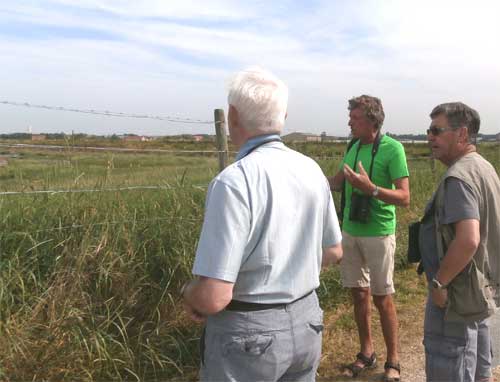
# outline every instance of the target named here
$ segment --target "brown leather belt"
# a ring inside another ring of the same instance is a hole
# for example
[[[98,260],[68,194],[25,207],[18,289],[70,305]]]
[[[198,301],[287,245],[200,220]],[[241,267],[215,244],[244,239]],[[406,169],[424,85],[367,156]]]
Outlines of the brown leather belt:
[[[289,303],[270,303],[272,304],[247,302],[236,300],[231,300],[229,304],[225,308],[225,310],[232,311],[237,311],[244,312],[265,310],[272,309],[283,309],[290,305],[307,297],[312,294],[314,290],[301,297]]]

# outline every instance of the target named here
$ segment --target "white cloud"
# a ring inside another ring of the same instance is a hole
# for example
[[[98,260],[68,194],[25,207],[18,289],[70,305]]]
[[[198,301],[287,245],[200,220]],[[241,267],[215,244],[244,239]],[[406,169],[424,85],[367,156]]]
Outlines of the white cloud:
[[[116,15],[130,17],[157,17],[155,18],[165,17],[179,19],[214,20],[228,19],[233,20],[245,19],[252,15],[255,9],[251,4],[239,3],[228,0],[210,0],[209,2],[202,0],[187,0],[177,1],[153,0],[141,1],[119,0],[84,0],[76,2],[72,0],[53,0],[53,3],[57,3],[69,6],[75,6],[91,10],[105,11]]]
[[[348,98],[363,93],[370,93],[381,97],[387,110],[386,129],[392,132],[422,132],[428,123],[428,112],[437,103],[452,100],[464,100],[479,110],[483,118],[484,132],[496,132],[500,130],[496,93],[500,87],[500,50],[496,48],[500,27],[495,19],[500,12],[500,3],[485,0],[472,3],[461,1],[386,1],[340,2],[320,1],[309,4],[294,2],[181,1],[53,0],[42,6],[32,2],[0,4],[0,13],[7,25],[18,23],[36,31],[36,25],[75,28],[75,35],[50,36],[12,35],[0,27],[3,42],[0,46],[0,55],[3,71],[0,75],[4,96],[38,103],[49,102],[98,109],[125,108],[121,111],[167,114],[178,113],[203,119],[216,107],[225,106],[225,79],[236,69],[253,63],[268,67],[288,82],[291,90],[288,129],[341,134],[346,131],[346,106]],[[40,119],[44,126],[64,128],[55,114],[45,117]],[[133,128],[133,122],[110,121],[109,129]],[[11,119],[14,129],[23,124],[21,110]],[[75,116],[75,121],[85,120],[85,116]]]

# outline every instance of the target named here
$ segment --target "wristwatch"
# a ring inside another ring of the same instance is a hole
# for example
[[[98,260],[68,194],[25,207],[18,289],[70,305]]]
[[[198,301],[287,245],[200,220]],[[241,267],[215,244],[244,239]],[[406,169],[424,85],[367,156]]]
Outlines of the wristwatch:
[[[433,278],[431,282],[434,289],[442,290],[447,288],[447,285],[444,285],[435,278]]]
[[[379,194],[379,189],[377,185],[375,185],[375,188],[373,192],[372,191],[372,196],[375,197]]]

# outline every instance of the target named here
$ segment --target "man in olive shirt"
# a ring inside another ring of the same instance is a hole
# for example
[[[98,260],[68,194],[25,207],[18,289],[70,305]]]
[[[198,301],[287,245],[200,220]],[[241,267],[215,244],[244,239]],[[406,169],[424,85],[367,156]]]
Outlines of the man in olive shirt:
[[[373,345],[370,326],[371,318],[370,296],[372,296],[380,315],[383,334],[387,349],[387,360],[384,366],[385,372],[384,381],[398,381],[400,377],[396,311],[392,296],[394,292],[393,277],[395,245],[395,205],[408,207],[410,198],[407,163],[403,146],[398,142],[380,132],[385,117],[381,101],[375,97],[363,95],[349,100],[349,125],[352,131],[352,135],[357,141],[346,153],[340,170],[334,177],[329,178],[331,187],[335,192],[344,190],[346,205],[344,211],[342,228],[344,257],[341,264],[343,286],[351,289],[354,306],[354,314],[360,338],[360,351],[353,363],[346,365],[344,373],[354,377],[366,369],[375,367],[377,361]]]
[[[430,114],[432,121],[427,133],[428,142],[434,157],[448,167],[436,191],[427,205],[419,233],[419,247],[429,286],[424,325],[424,342],[426,358],[426,376],[428,382],[452,381],[463,382],[492,381],[491,345],[498,346],[494,331],[490,332],[489,318],[493,317],[496,303],[491,288],[497,289],[500,283],[500,181],[493,165],[476,152],[475,140],[480,126],[480,117],[476,110],[460,102],[452,102],[437,105]]]

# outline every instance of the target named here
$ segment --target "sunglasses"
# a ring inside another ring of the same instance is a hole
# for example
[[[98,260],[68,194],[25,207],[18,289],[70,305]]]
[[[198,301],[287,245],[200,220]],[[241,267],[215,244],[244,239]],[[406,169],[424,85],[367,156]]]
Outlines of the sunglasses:
[[[427,134],[427,135],[432,134],[433,136],[437,136],[444,132],[452,130],[456,130],[456,128],[450,127],[443,127],[431,126],[430,128],[426,130]]]

